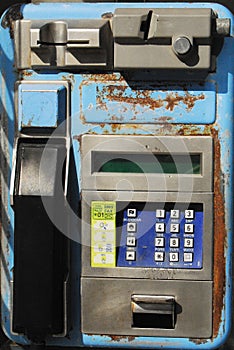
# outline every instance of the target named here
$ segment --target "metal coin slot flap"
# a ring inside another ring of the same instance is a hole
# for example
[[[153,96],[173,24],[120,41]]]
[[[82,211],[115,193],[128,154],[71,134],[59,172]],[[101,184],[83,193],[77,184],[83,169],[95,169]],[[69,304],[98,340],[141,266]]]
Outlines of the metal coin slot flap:
[[[171,329],[175,328],[175,321],[176,323],[175,314],[175,305],[176,305],[174,296],[164,296],[142,295],[132,295],[131,301],[132,317],[132,327],[143,328],[154,328]]]

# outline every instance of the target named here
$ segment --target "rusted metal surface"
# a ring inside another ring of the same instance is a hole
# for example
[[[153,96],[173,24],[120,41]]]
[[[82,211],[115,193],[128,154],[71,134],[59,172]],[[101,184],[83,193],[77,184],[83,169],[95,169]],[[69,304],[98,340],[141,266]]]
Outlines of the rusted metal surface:
[[[32,71],[24,70],[20,72],[20,78],[23,79],[28,77],[32,77],[33,76],[33,72]]]
[[[185,105],[187,112],[191,111],[197,101],[205,99],[205,95],[202,93],[196,96],[191,94],[187,91],[183,91],[185,95],[180,95],[174,92],[168,92],[166,97],[162,99],[156,99],[152,97],[152,90],[136,90],[132,89],[136,96],[128,96],[124,94],[128,87],[127,85],[108,85],[103,87],[101,91],[98,90],[98,101],[101,107],[101,108],[105,108],[105,100],[108,100],[114,102],[131,104],[132,105],[143,105],[144,107],[148,107],[153,110],[165,106],[166,110],[173,111],[175,107],[181,103]]]
[[[125,81],[124,77],[122,75],[118,74],[113,74],[115,73],[110,74],[106,73],[107,74],[89,74],[83,75],[84,79],[81,85],[80,86],[81,89],[83,85],[89,85],[91,81],[92,82],[96,82],[97,83],[104,82],[105,84],[109,82],[118,81]]]
[[[213,129],[214,146],[215,150],[214,155],[215,159],[214,164],[214,228],[214,257],[215,255],[214,264],[214,306],[213,329],[213,337],[215,338],[218,334],[220,326],[222,319],[222,311],[224,307],[225,283],[226,282],[225,267],[226,263],[225,250],[227,236],[227,232],[225,224],[225,212],[224,197],[222,191],[222,173],[220,161],[221,157],[220,143],[218,137],[218,132]]]
[[[109,336],[111,339],[111,341],[119,342],[120,341],[124,341],[124,340],[128,342],[134,341],[135,339],[135,337],[133,336],[119,336],[111,335]]]

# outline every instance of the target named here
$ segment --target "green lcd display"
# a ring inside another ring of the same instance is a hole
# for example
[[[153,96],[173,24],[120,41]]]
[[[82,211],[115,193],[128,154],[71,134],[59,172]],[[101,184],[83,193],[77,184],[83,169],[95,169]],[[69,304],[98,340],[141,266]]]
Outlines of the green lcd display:
[[[106,173],[148,173],[163,174],[161,173],[170,174],[201,174],[201,154],[150,154],[145,153],[141,154],[135,153],[117,153],[117,154],[109,152],[93,152],[93,172]]]

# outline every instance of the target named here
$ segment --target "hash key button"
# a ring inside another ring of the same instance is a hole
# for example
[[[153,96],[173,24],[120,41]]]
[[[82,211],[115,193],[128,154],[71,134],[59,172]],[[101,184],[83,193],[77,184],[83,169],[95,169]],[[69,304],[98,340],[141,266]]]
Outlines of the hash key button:
[[[184,262],[193,262],[193,253],[184,253]]]

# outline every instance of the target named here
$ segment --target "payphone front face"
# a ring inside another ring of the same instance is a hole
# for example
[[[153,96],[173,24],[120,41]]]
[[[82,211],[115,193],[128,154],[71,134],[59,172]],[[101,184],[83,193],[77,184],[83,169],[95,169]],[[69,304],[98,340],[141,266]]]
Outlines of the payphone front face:
[[[217,4],[109,3],[45,3],[12,8],[3,15],[1,27],[1,68],[2,222],[1,290],[2,302],[2,326],[9,339],[21,345],[31,344],[66,347],[92,346],[177,349],[216,348],[225,341],[230,328],[231,292],[232,182],[233,144],[233,18],[229,11]]]

